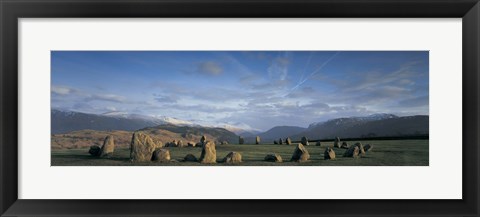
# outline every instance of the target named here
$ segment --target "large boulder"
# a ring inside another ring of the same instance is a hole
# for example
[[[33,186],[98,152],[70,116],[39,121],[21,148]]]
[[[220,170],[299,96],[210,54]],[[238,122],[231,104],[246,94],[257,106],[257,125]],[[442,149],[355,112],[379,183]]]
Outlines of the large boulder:
[[[274,144],[278,144],[278,143],[275,139],[273,143]]]
[[[153,153],[156,147],[156,146],[152,139],[148,135],[141,132],[135,132],[132,137],[131,143],[130,154],[130,160],[135,161],[150,161],[152,157],[152,153]]]
[[[346,157],[352,157],[356,158],[365,155],[365,152],[361,143],[354,143],[356,144],[352,146],[348,149],[346,151],[343,156]]]
[[[200,142],[203,144],[207,143],[206,142],[206,137],[204,134],[201,138]]]
[[[166,162],[170,161],[170,153],[168,149],[161,148],[157,148],[153,153],[151,159],[151,161],[162,162]]]
[[[306,148],[301,144],[297,144],[296,148],[293,153],[291,160],[291,161],[300,162],[304,162],[309,160],[310,156]]]
[[[278,144],[282,145],[283,143],[283,141],[281,137],[278,142]]]
[[[199,157],[199,162],[202,163],[208,164],[211,163],[216,163],[216,152],[215,145],[214,143],[209,141],[204,145],[203,146],[200,158]]]
[[[264,159],[265,161],[272,162],[282,162],[282,157],[280,155],[273,153],[271,154],[267,154]]]
[[[224,141],[220,142],[220,145],[228,145],[229,144],[228,141]]]
[[[184,161],[191,162],[196,162],[199,160],[192,154],[188,154],[184,157]]]
[[[315,145],[317,146],[321,146],[321,142],[319,141],[317,141]]]
[[[187,145],[189,147],[194,147],[197,145],[193,142],[188,142]]]
[[[336,137],[334,143],[334,147],[340,148],[340,142],[341,142],[339,137]]]
[[[242,161],[242,157],[240,153],[236,152],[231,152],[221,161],[228,164],[241,163]]]
[[[287,137],[285,141],[287,145],[291,145],[292,143],[291,139],[288,137]]]
[[[336,156],[334,150],[332,148],[328,147],[326,147],[324,154],[324,159],[327,160],[331,160],[335,159]]]
[[[177,147],[185,147],[186,146],[185,142],[184,144],[182,140],[179,140],[177,143]]]
[[[343,143],[342,141],[342,144],[340,148],[347,149],[349,148],[348,144],[345,140]]]
[[[101,148],[100,158],[101,157],[108,157],[113,155],[115,144],[114,145],[114,140],[113,136],[109,135],[104,140],[104,142]]]
[[[309,146],[309,143],[307,137],[303,136],[301,139],[301,144],[305,146]]]
[[[90,146],[89,150],[89,154],[91,154],[91,155],[96,157],[100,156],[101,152],[101,148],[97,145],[92,145],[94,146]]]
[[[255,144],[260,144],[260,138],[261,137],[257,136],[256,135]]]
[[[371,151],[371,150],[373,147],[373,145],[367,144],[363,147],[365,152]]]
[[[239,144],[244,144],[244,138],[240,136],[239,137]]]

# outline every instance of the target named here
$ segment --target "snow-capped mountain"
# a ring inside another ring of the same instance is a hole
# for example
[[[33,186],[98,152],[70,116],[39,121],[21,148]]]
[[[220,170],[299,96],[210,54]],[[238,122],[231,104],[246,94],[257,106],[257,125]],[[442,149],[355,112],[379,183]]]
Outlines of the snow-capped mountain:
[[[355,138],[364,137],[398,136],[425,135],[429,135],[429,116],[423,115],[400,117],[390,114],[375,114],[364,117],[339,118],[311,124],[306,130],[292,137],[295,139],[299,139],[303,136],[307,136],[308,138],[323,139],[329,139],[337,137]]]
[[[186,125],[190,126],[199,125],[192,122],[175,118],[171,117],[163,116],[154,116],[153,118],[161,123],[165,124],[166,123],[176,125]]]
[[[210,124],[193,121],[183,120],[177,118],[165,116],[150,116],[138,114],[131,114],[124,112],[114,111],[101,114],[93,114],[71,111],[63,111],[55,109],[51,109],[52,129],[52,133],[63,133],[72,131],[88,129],[95,130],[125,130],[129,131],[141,129],[147,127],[151,127],[161,125],[190,126],[196,126],[210,128],[223,128],[238,135],[247,132],[257,132],[259,131],[245,124],[239,123],[233,123]]]
[[[366,121],[373,121],[390,119],[394,118],[398,118],[399,117],[393,114],[381,113],[376,113],[378,114],[367,115],[369,116],[357,117],[353,117],[341,118],[331,119],[327,121],[311,123],[308,128],[312,128],[326,123],[334,123],[335,125],[339,125],[347,123],[357,122]]]
[[[387,119],[398,118],[398,116],[392,114],[382,113],[377,113],[379,114],[374,114],[364,117],[353,117],[361,120],[366,120],[370,121],[379,120],[383,120]]]
[[[125,130],[130,131],[137,130],[142,128],[155,126],[159,125],[170,124],[179,126],[194,125],[192,122],[186,121],[171,117],[161,116],[149,116],[137,114],[131,114],[117,111],[100,114],[93,114],[71,111],[64,111],[53,109],[51,111],[52,133],[63,133],[78,130],[90,129],[93,130]]]
[[[113,112],[109,112],[101,114],[101,116],[105,116],[119,118],[134,119],[150,121],[155,123],[159,125],[163,124],[184,125],[192,126],[197,124],[195,124],[189,121],[178,119],[173,117],[161,116],[150,116],[138,114],[131,114],[124,112],[115,111]]]
[[[242,135],[246,133],[250,133],[254,134],[260,132],[260,130],[253,128],[250,126],[246,124],[242,123],[222,123],[224,124],[219,124],[214,126],[217,127],[223,128],[238,135]]]
[[[113,117],[126,118],[127,118],[131,115],[127,114],[129,113],[117,111],[111,111],[113,112],[108,112],[101,114],[101,115]]]

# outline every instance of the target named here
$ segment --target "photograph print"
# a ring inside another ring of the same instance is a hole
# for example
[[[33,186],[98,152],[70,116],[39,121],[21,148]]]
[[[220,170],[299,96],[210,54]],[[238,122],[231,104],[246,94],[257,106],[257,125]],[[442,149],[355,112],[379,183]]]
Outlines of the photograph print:
[[[51,51],[51,166],[429,166],[429,51],[268,51],[256,50],[252,51]]]

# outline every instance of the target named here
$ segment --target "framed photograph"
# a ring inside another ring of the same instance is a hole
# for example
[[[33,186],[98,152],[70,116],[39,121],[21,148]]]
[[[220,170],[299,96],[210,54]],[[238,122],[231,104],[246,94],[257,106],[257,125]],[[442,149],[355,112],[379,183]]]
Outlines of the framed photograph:
[[[434,0],[394,1],[332,1],[328,0],[296,1],[287,0],[269,1],[133,1],[47,0],[25,1],[3,1],[1,5],[1,35],[0,160],[0,211],[2,216],[269,216],[275,215],[302,216],[394,216],[478,216],[478,150],[480,5],[477,0],[455,1]]]

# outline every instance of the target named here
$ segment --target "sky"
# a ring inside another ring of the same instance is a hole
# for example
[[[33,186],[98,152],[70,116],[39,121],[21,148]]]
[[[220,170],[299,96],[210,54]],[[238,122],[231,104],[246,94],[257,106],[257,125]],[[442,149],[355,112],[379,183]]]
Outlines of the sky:
[[[429,107],[429,51],[51,51],[51,107],[57,109],[98,114],[116,112],[154,116],[166,116],[213,126],[226,124],[247,129],[267,130],[274,126],[298,126],[305,127],[314,122],[319,122],[342,117],[365,116],[378,113],[387,113],[401,116],[414,115],[428,115]]]

